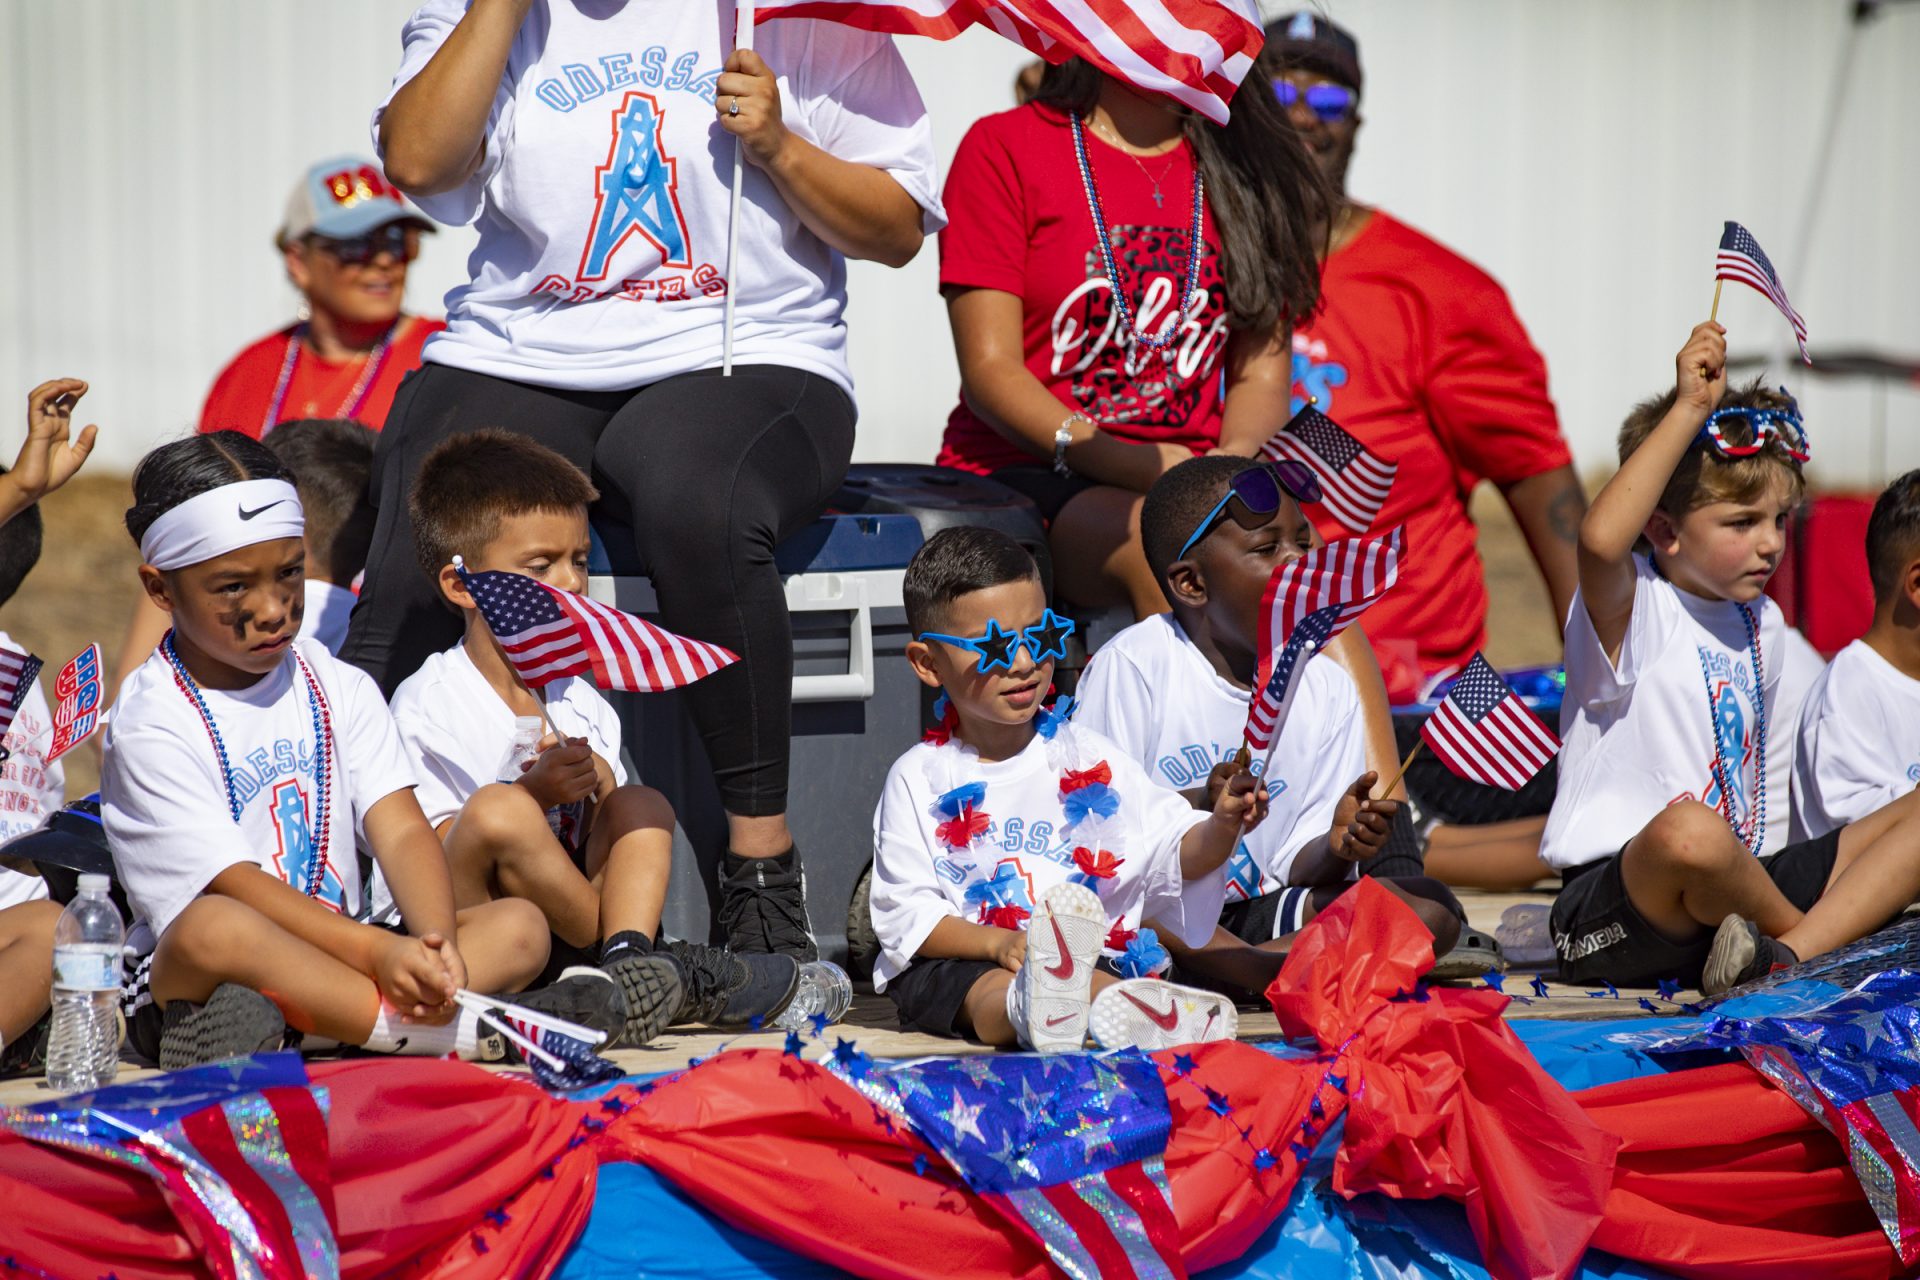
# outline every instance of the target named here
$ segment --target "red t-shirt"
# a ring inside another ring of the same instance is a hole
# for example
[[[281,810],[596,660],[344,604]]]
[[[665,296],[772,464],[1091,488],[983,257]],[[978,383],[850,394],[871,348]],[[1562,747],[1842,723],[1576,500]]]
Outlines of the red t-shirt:
[[[940,236],[941,286],[990,288],[1020,296],[1027,368],[1063,403],[1062,418],[1075,408],[1117,436],[1137,442],[1171,442],[1201,451],[1218,443],[1221,412],[1219,365],[1229,337],[1222,260],[1210,210],[1203,212],[1203,251],[1198,282],[1205,304],[1185,322],[1166,361],[1121,330],[1075,157],[1068,117],[1053,108],[1032,104],[976,121],[958,148],[944,191],[950,221]],[[1188,266],[1194,157],[1185,143],[1163,157],[1135,157],[1115,149],[1088,127],[1087,147],[1123,288],[1141,326],[1154,333],[1178,300]],[[981,474],[1012,465],[1047,465],[1050,461],[1012,445],[962,403],[951,413],[938,462]],[[1164,202],[1153,202],[1155,178]]]
[[[1375,453],[1400,465],[1389,497],[1374,526],[1377,532],[1405,524],[1408,548],[1397,587],[1368,610],[1360,622],[1374,643],[1394,701],[1411,700],[1423,679],[1463,664],[1484,644],[1488,598],[1467,497],[1481,479],[1504,486],[1570,463],[1547,387],[1546,369],[1497,282],[1457,254],[1377,210],[1355,238],[1327,259],[1322,276],[1323,309],[1293,337],[1293,408],[1317,395],[1320,408]],[[1350,534],[1322,510],[1313,513],[1325,537]]]
[[[377,431],[382,428],[402,378],[421,363],[421,348],[428,338],[446,327],[443,320],[403,316],[382,362],[361,393],[356,392],[372,356],[338,363],[322,359],[304,346],[298,351],[274,423],[266,422],[297,325],[278,331],[245,348],[217,376],[204,403],[198,430],[203,433],[231,428],[259,439],[267,427],[305,418],[352,418]]]

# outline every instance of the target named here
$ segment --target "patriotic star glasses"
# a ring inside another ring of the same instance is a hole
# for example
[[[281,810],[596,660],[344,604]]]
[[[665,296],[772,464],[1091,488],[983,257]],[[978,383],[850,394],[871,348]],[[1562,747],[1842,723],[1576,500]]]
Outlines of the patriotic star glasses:
[[[1005,630],[996,619],[989,619],[985,634],[971,638],[931,632],[921,633],[917,638],[923,641],[939,641],[978,654],[977,670],[984,675],[997,669],[1012,671],[1014,653],[1024,644],[1036,665],[1066,657],[1066,640],[1076,629],[1075,621],[1059,616],[1049,608],[1038,623],[1020,630]]]
[[[1225,518],[1231,518],[1244,530],[1258,529],[1280,509],[1282,490],[1302,504],[1321,501],[1321,490],[1317,478],[1305,464],[1289,459],[1265,462],[1235,474],[1230,481],[1227,492],[1200,523],[1182,545],[1174,560],[1181,560]]]
[[[1758,453],[1771,437],[1792,459],[1804,463],[1810,459],[1811,447],[1804,423],[1795,403],[1790,396],[1784,409],[1738,407],[1718,409],[1708,416],[1696,440],[1708,445],[1724,458],[1748,457]]]
[[[1307,106],[1319,120],[1328,123],[1337,123],[1349,118],[1358,97],[1350,88],[1329,82],[1314,83],[1303,87],[1285,78],[1276,78],[1273,82],[1275,94],[1283,108],[1290,108],[1304,97]]]

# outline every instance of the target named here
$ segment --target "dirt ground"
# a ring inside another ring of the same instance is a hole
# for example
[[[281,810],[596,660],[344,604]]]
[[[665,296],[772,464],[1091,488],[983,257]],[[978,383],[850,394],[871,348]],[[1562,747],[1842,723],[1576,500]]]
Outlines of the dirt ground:
[[[84,475],[42,504],[46,531],[41,561],[15,598],[0,608],[0,627],[48,663],[48,675],[88,643],[98,640],[112,665],[137,593],[137,553],[121,522],[131,495],[125,475]],[[1556,661],[1560,650],[1546,595],[1520,536],[1496,493],[1484,488],[1473,510],[1481,525],[1481,547],[1493,602],[1488,656],[1499,665],[1515,665]],[[67,757],[68,793],[75,798],[96,789],[98,772],[97,747],[90,744]]]

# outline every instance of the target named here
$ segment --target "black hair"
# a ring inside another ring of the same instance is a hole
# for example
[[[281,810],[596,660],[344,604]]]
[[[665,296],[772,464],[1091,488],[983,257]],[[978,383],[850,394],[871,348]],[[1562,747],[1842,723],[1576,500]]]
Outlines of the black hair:
[[[1900,587],[1900,580],[1907,565],[1920,558],[1920,470],[1911,470],[1893,481],[1876,500],[1869,520],[1865,543],[1868,569],[1877,605],[1886,603]]]
[[[375,436],[371,428],[349,419],[304,419],[279,424],[266,437],[265,444],[291,470],[304,513],[307,543],[321,563],[309,565],[309,574],[346,587],[365,566],[373,534],[375,515],[369,496]]]
[[[42,551],[43,535],[43,520],[37,503],[30,506],[0,526],[0,606],[11,600],[28,574],[37,564]],[[7,474],[8,468],[0,463],[0,475]]]
[[[1040,579],[1039,567],[1030,552],[1000,531],[974,526],[961,526],[940,530],[917,551],[904,572],[903,597],[910,630],[915,635],[944,629],[947,608],[963,595],[1005,584]]]
[[[158,446],[143,457],[136,467],[132,483],[135,502],[125,513],[125,526],[138,544],[152,524],[162,515],[190,499],[232,483],[258,479],[294,480],[292,474],[266,445],[238,431],[224,430],[193,436]]]
[[[528,436],[512,431],[489,428],[453,435],[436,446],[423,461],[408,499],[419,564],[435,580],[456,554],[475,557],[498,536],[502,520],[533,512],[586,511],[599,495],[585,473],[563,455]]]
[[[1163,473],[1150,488],[1143,503],[1141,518],[1143,548],[1151,570],[1171,603],[1167,574],[1182,545],[1213,506],[1217,505],[1234,476],[1257,465],[1252,459],[1224,455],[1192,457]]]
[[[1179,108],[1184,136],[1193,148],[1222,245],[1230,327],[1263,334],[1306,322],[1318,305],[1320,285],[1318,250],[1324,247],[1336,203],[1334,193],[1272,93],[1261,91],[1263,81],[1250,75],[1251,88],[1233,95],[1229,123],[1223,127],[1185,108]],[[1075,58],[1047,67],[1034,100],[1062,111],[1089,116],[1099,99],[1104,74],[1090,62]]]

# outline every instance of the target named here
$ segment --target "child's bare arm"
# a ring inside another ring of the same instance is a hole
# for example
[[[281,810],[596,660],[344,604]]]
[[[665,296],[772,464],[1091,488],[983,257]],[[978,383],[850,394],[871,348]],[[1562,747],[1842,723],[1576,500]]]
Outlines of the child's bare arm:
[[[946,916],[936,924],[915,955],[925,959],[953,959],[990,961],[1016,973],[1024,961],[1026,938],[1024,932],[971,923],[956,916]]]
[[[1289,883],[1295,885],[1338,884],[1347,878],[1351,865],[1373,857],[1383,850],[1402,802],[1370,796],[1379,775],[1370,771],[1357,778],[1341,797],[1327,835],[1313,839],[1298,852],[1289,871]]]
[[[226,867],[209,882],[205,891],[234,899],[260,913],[282,929],[372,978],[377,970],[381,944],[393,936],[333,911],[254,863],[242,862]]]
[[[1239,770],[1219,790],[1208,819],[1189,829],[1181,840],[1180,851],[1182,877],[1189,880],[1204,876],[1219,868],[1230,858],[1242,835],[1258,826],[1267,814],[1268,794],[1264,783],[1245,770]]]
[[[1696,326],[1676,359],[1676,400],[1673,408],[1602,489],[1581,523],[1578,553],[1581,596],[1597,636],[1610,661],[1616,660],[1632,613],[1635,577],[1631,554],[1674,471],[1705,420],[1719,402],[1726,386],[1724,328],[1710,321]]]
[[[465,967],[453,945],[457,928],[452,883],[443,846],[426,819],[411,788],[390,793],[366,812],[363,823],[367,841],[387,881],[395,903],[412,937],[424,939],[439,938],[456,986],[466,985]]]

